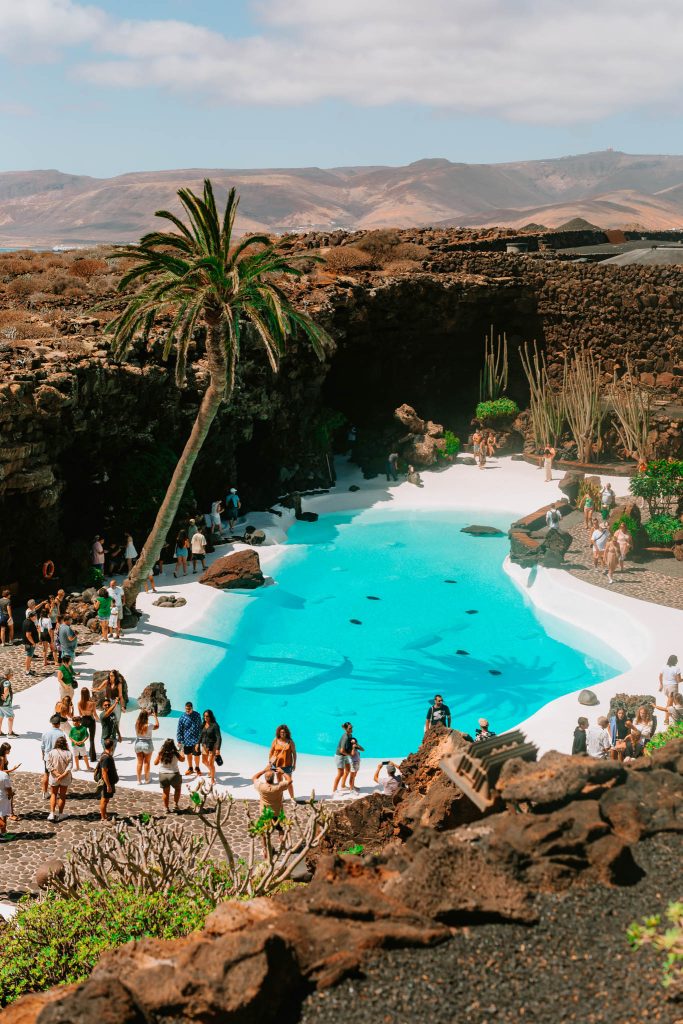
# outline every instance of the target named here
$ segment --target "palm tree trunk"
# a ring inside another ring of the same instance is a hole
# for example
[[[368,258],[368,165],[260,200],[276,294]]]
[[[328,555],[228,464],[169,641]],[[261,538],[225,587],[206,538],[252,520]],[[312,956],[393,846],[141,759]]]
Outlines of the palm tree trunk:
[[[137,597],[160,555],[162,547],[176,515],[192,470],[209,430],[226,395],[227,366],[220,328],[220,320],[206,318],[208,327],[207,336],[207,352],[210,375],[210,384],[202,399],[192,430],[179,459],[154,523],[135,565],[123,585],[126,606],[134,610]]]

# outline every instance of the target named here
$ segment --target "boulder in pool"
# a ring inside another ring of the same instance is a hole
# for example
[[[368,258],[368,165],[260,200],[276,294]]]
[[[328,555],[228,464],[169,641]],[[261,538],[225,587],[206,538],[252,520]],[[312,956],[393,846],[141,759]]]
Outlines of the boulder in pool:
[[[138,706],[139,710],[144,710],[150,713],[154,713],[161,717],[170,715],[172,708],[170,700],[167,694],[164,682],[152,682],[146,686],[138,698]]]
[[[578,702],[583,705],[588,706],[594,706],[600,703],[598,698],[592,690],[587,689],[583,689],[578,696]]]
[[[491,526],[474,524],[461,529],[461,532],[475,536],[504,536],[504,532],[499,529]]]
[[[219,589],[254,589],[264,584],[264,577],[260,567],[258,552],[252,549],[235,552],[217,559],[200,577],[199,583]]]

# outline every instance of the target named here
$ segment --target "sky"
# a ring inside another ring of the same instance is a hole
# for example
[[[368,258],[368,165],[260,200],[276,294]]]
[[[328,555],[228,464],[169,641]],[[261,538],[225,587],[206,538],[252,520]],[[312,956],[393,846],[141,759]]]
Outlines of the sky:
[[[429,156],[474,163],[537,159],[613,148],[632,153],[681,153],[683,7],[680,0],[489,0],[103,0],[91,4],[68,0],[0,0],[0,171],[56,168],[65,172],[105,177],[129,171],[196,167],[247,168],[406,164]]]

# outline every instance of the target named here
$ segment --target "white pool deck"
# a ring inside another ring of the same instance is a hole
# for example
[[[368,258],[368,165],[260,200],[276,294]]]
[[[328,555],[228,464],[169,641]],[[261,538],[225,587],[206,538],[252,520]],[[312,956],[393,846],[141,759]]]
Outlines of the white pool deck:
[[[585,713],[591,722],[606,712],[614,692],[656,692],[658,674],[670,653],[675,652],[683,634],[683,612],[621,596],[584,582],[561,570],[538,569],[532,572],[506,563],[506,569],[537,607],[593,634],[624,656],[631,666],[625,673],[598,685],[590,685],[601,704],[586,709],[577,703],[578,691],[555,699],[519,725],[541,750],[555,749],[568,752],[577,717]],[[438,473],[425,473],[422,490],[405,482],[387,485],[383,477],[365,482],[356,468],[341,460],[337,486],[327,494],[304,500],[304,509],[322,514],[341,510],[388,506],[393,510],[466,509],[510,512],[512,519],[562,497],[557,484],[564,472],[556,470],[553,482],[545,483],[541,471],[525,463],[505,458],[490,461],[486,469],[458,464]],[[175,633],[201,630],[201,618],[211,602],[224,595],[197,583],[192,576],[176,581],[169,565],[163,577],[157,577],[157,593],[183,595],[187,606],[170,610],[153,606],[156,594],[140,595],[139,606],[145,615],[138,630],[119,641],[97,643],[77,657],[76,669],[84,686],[94,670],[117,668],[127,678],[130,696],[138,695],[148,682],[161,677],[150,670],[160,645],[184,643]],[[42,771],[39,741],[53,711],[58,689],[54,675],[17,694],[15,728],[21,736],[13,742],[13,760],[29,771]],[[250,776],[265,766],[267,749],[225,734],[222,751],[224,765],[216,777],[237,798],[255,797]],[[333,757],[300,754],[294,780],[297,795],[329,796],[335,771]],[[133,744],[135,707],[122,717],[123,742],[115,753],[122,786],[136,786]],[[282,540],[293,516],[286,510],[281,519],[266,512],[248,516],[246,521],[266,528],[271,540]],[[278,542],[258,549],[264,573],[277,577]],[[357,782],[362,792],[372,792],[375,762],[363,762]],[[156,737],[175,736],[177,717],[162,718]],[[627,493],[628,479],[605,476],[619,496]],[[220,557],[241,544],[222,546],[211,558]],[[495,708],[483,708],[495,729]],[[159,792],[154,771],[148,790]],[[387,749],[388,758],[409,753]],[[358,484],[359,491],[349,492],[350,484]],[[457,709],[451,704],[457,726]]]

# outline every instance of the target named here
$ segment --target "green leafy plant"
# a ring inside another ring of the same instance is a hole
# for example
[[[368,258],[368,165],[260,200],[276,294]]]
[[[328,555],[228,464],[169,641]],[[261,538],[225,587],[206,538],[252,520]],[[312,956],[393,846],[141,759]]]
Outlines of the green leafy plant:
[[[673,541],[674,535],[682,526],[681,522],[673,516],[664,514],[654,516],[643,525],[649,541],[653,544],[658,546],[667,547],[673,545]]]
[[[282,808],[277,816],[276,816],[272,808],[266,806],[261,812],[260,816],[255,821],[251,822],[248,828],[248,832],[250,836],[258,836],[270,831],[277,825],[283,825],[288,822]]]
[[[331,452],[333,436],[336,430],[345,425],[347,421],[346,417],[340,412],[327,408],[323,408],[312,421],[309,427],[309,434],[312,446],[317,451],[325,454]]]
[[[489,335],[485,336],[485,351],[484,366],[480,374],[479,396],[481,401],[498,399],[504,392],[507,386],[508,378],[508,352],[506,334],[498,335],[494,346],[493,324],[491,325]]]
[[[461,446],[461,441],[451,430],[445,430],[444,434],[445,446],[445,451],[448,456],[454,456],[458,454]]]
[[[615,533],[619,527],[623,524],[634,539],[640,530],[640,525],[635,518],[627,514],[623,514],[611,524],[610,529],[612,533]]]
[[[628,940],[632,947],[637,950],[649,945],[664,955],[662,983],[664,987],[671,990],[670,995],[676,997],[683,991],[683,902],[673,902],[668,905],[664,916],[669,925],[663,924],[661,915],[654,915],[645,919],[642,923],[634,922],[629,926],[627,933]]]
[[[352,844],[348,849],[339,851],[339,854],[342,856],[346,855],[353,856],[360,856],[364,851],[364,846],[361,844]]]
[[[95,566],[91,566],[89,570],[89,581],[91,586],[98,588],[102,587],[104,580],[103,570]]]
[[[634,476],[630,483],[630,491],[636,497],[642,498],[648,505],[651,517],[673,513],[678,504],[683,498],[683,460],[654,460],[647,463],[645,471]]]
[[[654,751],[663,747],[674,740],[683,739],[683,723],[679,722],[670,726],[670,727],[663,731],[655,734],[645,747],[645,753],[650,754]]]
[[[580,506],[585,496],[589,495],[593,500],[593,507],[596,511],[600,508],[601,494],[601,489],[600,485],[592,481],[582,479],[579,485],[579,489],[577,499],[577,506]]]
[[[37,901],[30,897],[23,898],[15,917],[7,922],[0,922],[0,942],[3,952],[0,962],[0,1005],[5,1006],[24,993],[44,990],[54,985],[80,982],[88,975],[104,952],[132,940],[150,937],[169,939],[184,936],[201,927],[215,905],[190,884],[164,892],[142,893],[136,885],[130,884],[102,890],[95,885],[84,886],[77,900],[50,890]]]
[[[520,412],[516,402],[506,397],[500,397],[493,400],[479,402],[476,408],[475,415],[477,419],[483,422],[495,421],[508,418],[515,416]]]

